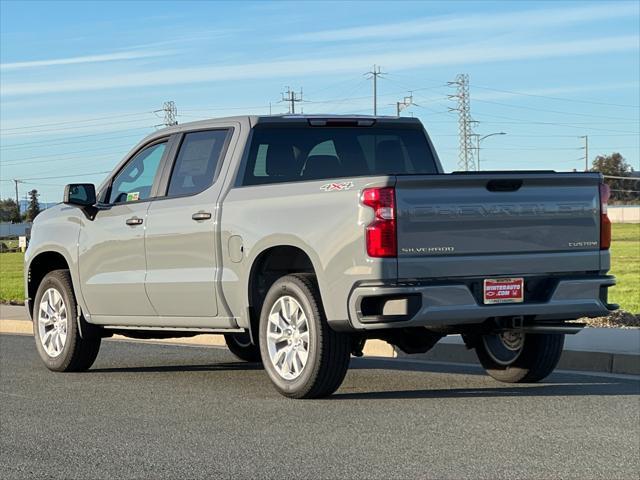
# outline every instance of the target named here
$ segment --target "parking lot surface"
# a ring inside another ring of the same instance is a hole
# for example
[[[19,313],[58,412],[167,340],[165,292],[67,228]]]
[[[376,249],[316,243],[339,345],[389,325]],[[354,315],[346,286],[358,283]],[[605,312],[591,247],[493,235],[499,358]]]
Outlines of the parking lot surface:
[[[377,359],[355,359],[342,388],[328,400],[292,401],[277,394],[259,365],[238,362],[223,348],[106,341],[94,366],[89,372],[60,374],[47,371],[38,359],[32,337],[0,334],[0,478],[201,478],[205,477],[376,478],[436,477],[441,478],[637,478],[640,470],[640,384],[638,379],[557,373],[539,385],[502,385],[472,367]]]

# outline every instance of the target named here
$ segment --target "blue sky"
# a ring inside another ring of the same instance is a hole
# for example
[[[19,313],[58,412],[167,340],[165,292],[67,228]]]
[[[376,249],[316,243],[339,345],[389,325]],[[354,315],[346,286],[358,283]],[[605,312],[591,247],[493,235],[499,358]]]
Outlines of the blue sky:
[[[503,131],[508,134],[486,139],[481,148],[482,167],[494,169],[583,169],[582,135],[589,135],[589,157],[619,150],[636,170],[640,170],[640,9],[638,1],[618,2],[294,2],[33,2],[0,1],[0,197],[14,197],[12,178],[25,179],[19,190],[38,188],[45,202],[60,201],[64,183],[83,181],[100,182],[113,166],[137,141],[163,121],[157,111],[167,99],[177,102],[179,123],[210,117],[252,113],[286,112],[286,106],[279,101],[285,86],[304,91],[302,107],[305,113],[372,113],[371,82],[364,75],[376,62],[388,74],[379,80],[379,114],[395,114],[395,102],[412,92],[416,104],[402,113],[422,118],[448,171],[458,168],[457,117],[447,109],[455,105],[446,97],[454,91],[446,83],[462,72],[470,75],[471,109],[479,135]]]

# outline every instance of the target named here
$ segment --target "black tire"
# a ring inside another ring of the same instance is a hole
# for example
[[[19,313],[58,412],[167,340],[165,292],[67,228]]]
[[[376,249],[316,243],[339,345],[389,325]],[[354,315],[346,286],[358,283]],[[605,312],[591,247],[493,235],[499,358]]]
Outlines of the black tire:
[[[233,333],[224,335],[226,343],[228,348],[234,356],[243,361],[250,362],[261,362],[260,347],[252,343],[249,333]]]
[[[259,343],[264,366],[276,389],[285,396],[292,398],[319,398],[329,396],[339,388],[347,372],[350,359],[350,339],[348,335],[336,332],[329,327],[324,312],[319,291],[314,276],[309,274],[295,274],[282,277],[273,284],[267,294],[262,306],[259,330]],[[291,296],[299,303],[307,319],[309,336],[307,361],[296,379],[289,380],[280,375],[271,361],[267,344],[268,316],[275,303],[283,296]]]
[[[89,338],[81,338],[78,327],[77,316],[78,309],[69,270],[55,270],[46,275],[39,286],[35,297],[33,311],[33,324],[36,347],[41,358],[48,369],[60,372],[71,372],[84,371],[90,368],[94,362],[98,354],[101,342],[101,337]],[[48,354],[42,344],[39,326],[39,308],[44,293],[51,288],[55,289],[62,297],[67,313],[66,340],[60,354],[54,357]]]
[[[476,354],[481,364],[488,374],[495,379],[507,383],[535,383],[545,378],[553,372],[562,354],[564,342],[564,334],[526,334],[520,355],[510,365],[503,365],[496,362],[488,352],[484,343],[481,339],[476,346]]]

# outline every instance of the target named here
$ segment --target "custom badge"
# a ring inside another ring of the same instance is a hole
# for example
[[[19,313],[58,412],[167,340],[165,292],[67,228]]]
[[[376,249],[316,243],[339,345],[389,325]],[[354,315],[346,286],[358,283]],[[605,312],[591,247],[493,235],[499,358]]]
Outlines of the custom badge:
[[[335,191],[344,191],[349,190],[354,187],[354,183],[350,181],[348,182],[334,182],[326,184],[321,186],[320,189],[326,192]]]

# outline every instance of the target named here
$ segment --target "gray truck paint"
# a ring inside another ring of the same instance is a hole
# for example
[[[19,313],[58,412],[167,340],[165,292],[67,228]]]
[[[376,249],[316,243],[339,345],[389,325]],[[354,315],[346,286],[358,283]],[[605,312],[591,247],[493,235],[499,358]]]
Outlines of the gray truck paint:
[[[141,148],[159,138],[171,137],[162,179],[168,176],[180,133],[221,127],[234,130],[215,183],[199,195],[127,203],[101,209],[91,221],[77,208],[61,204],[42,213],[36,220],[25,259],[27,273],[35,257],[53,250],[67,259],[80,308],[89,322],[104,325],[149,328],[197,328],[226,330],[249,327],[249,286],[251,269],[258,257],[271,248],[285,245],[301,249],[313,263],[328,320],[333,327],[341,330],[387,328],[411,325],[452,325],[478,322],[493,316],[537,315],[541,319],[563,319],[606,314],[609,310],[600,298],[600,287],[613,284],[612,278],[604,276],[609,267],[609,254],[592,243],[598,241],[598,175],[493,173],[478,175],[430,175],[339,178],[339,182],[354,182],[351,190],[327,193],[320,188],[330,179],[244,187],[238,185],[252,128],[263,123],[306,123],[310,117],[242,117],[188,123],[155,132],[135,146],[97,190],[102,193],[113,175]],[[481,306],[461,281],[469,277],[549,275],[564,275],[547,302],[512,305]],[[372,211],[359,203],[362,188],[395,185],[397,197],[399,257],[383,259],[368,257],[364,246],[364,228],[372,219]],[[380,294],[416,294],[422,298],[422,309],[410,319],[393,323],[382,320],[364,323],[359,309],[362,297]],[[492,192],[482,186],[489,180],[515,180],[524,182],[519,190]],[[417,119],[376,118],[379,123],[416,125]],[[193,222],[192,213],[211,212],[211,221]],[[143,225],[131,227],[124,223],[133,214],[143,219]],[[442,280],[444,285],[427,284]],[[438,171],[443,172],[436,155]]]

